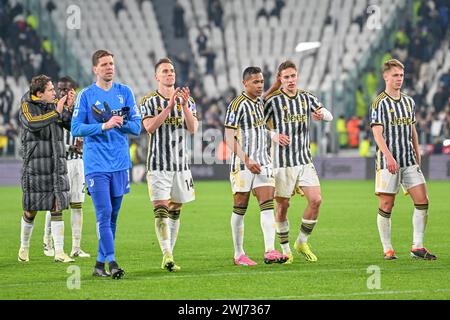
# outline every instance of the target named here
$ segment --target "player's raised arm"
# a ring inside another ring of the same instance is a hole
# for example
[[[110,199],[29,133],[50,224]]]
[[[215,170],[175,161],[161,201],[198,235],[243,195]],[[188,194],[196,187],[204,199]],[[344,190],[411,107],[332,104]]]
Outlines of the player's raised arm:
[[[197,132],[199,124],[197,119],[193,112],[195,112],[195,109],[191,110],[190,106],[189,105],[190,92],[189,88],[182,88],[181,91],[182,106],[185,119],[186,126],[189,133],[194,134]],[[194,103],[192,109],[196,107]]]
[[[176,88],[175,92],[172,95],[166,108],[164,108],[162,112],[156,116],[148,115],[144,115],[143,121],[142,122],[144,126],[144,127],[148,133],[153,134],[164,122],[169,116],[171,112],[174,108],[178,97],[178,93],[180,92],[180,88]],[[141,105],[141,109],[146,109],[145,102]]]
[[[58,125],[69,131],[71,130],[72,111],[75,97],[72,92],[70,96],[69,95],[65,96],[58,100],[56,109],[60,116],[60,121],[58,121]],[[70,102],[72,105],[72,110],[70,107]]]

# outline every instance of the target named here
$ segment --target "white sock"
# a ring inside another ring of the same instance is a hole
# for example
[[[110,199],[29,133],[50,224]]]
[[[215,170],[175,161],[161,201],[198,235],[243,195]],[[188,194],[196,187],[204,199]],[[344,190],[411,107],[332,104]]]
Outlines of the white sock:
[[[307,243],[308,241],[308,239],[312,232],[317,222],[317,220],[311,220],[303,219],[302,217],[302,224],[300,230],[299,235],[297,239],[297,243],[301,244],[303,243]]]
[[[264,240],[265,246],[265,252],[271,251],[275,249],[274,247],[275,245],[275,236],[276,230],[275,226],[276,224],[275,222],[274,211],[275,210],[272,209],[268,210],[261,211],[260,216],[260,222],[263,233]]]
[[[180,224],[180,220],[178,219],[173,219],[169,218],[168,221],[170,232],[171,249],[172,251],[173,252],[176,242],[179,230]]]
[[[390,213],[387,213],[379,209],[379,213],[377,216],[377,223],[380,237],[384,252],[388,251],[393,250],[391,242],[391,222]]]
[[[161,250],[164,255],[172,255],[170,236],[169,223],[169,218],[155,218],[155,229],[156,233],[160,246]]]
[[[34,225],[34,221],[30,223],[24,220],[23,216],[21,219],[21,247],[25,248],[29,248],[30,246],[30,240],[33,230]]]
[[[291,253],[288,240],[289,234],[289,222],[287,219],[286,221],[276,222],[276,231],[279,238],[281,249],[282,247],[283,254],[286,254]]]
[[[51,225],[53,240],[55,251],[55,255],[60,254],[64,252],[64,221],[51,221]]]
[[[50,242],[52,236],[51,235],[51,216],[50,211],[47,211],[45,217],[45,225],[43,242],[46,243]]]
[[[413,217],[413,249],[417,249],[422,248],[424,247],[423,242],[424,236],[424,232],[426,227],[428,216],[428,205],[417,205],[414,210]]]
[[[233,212],[231,218],[231,223],[232,235],[234,247],[234,258],[236,259],[240,257],[241,255],[245,254],[243,247],[244,235],[244,217],[243,215],[239,215]]]
[[[80,249],[81,237],[82,233],[83,217],[83,213],[82,209],[76,209],[72,208],[71,211],[71,218],[72,240],[72,250],[75,251]]]

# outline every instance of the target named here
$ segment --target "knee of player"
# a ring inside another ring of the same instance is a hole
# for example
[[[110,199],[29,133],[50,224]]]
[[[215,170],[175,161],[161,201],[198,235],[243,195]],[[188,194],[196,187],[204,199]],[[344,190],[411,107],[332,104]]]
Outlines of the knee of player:
[[[183,204],[179,203],[170,202],[169,205],[169,211],[181,211],[182,205]]]
[[[287,211],[290,206],[290,203],[288,199],[281,199],[277,198],[276,200],[277,204],[277,211],[279,211],[283,212]]]
[[[23,216],[25,220],[26,221],[30,223],[33,222],[37,214],[37,211],[24,211]]]
[[[309,200],[309,202],[312,207],[319,208],[321,204],[322,200],[321,196],[320,195],[315,197],[314,197]]]
[[[386,200],[382,200],[380,204],[380,209],[381,209],[386,212],[391,212],[394,206],[394,201]]]

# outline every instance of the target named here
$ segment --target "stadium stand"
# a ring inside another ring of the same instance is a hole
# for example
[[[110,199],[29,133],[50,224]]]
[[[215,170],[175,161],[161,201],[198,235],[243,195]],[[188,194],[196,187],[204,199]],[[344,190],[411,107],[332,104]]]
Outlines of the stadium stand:
[[[26,10],[20,1],[0,1],[0,154],[6,156],[18,156],[18,151],[16,147],[18,136],[18,117],[17,113],[20,100],[23,95],[27,90],[29,82],[34,75],[44,73],[57,78],[60,68],[53,58],[52,53],[52,45],[49,39],[41,38],[36,31],[37,27],[37,21],[34,15]]]
[[[66,16],[66,10],[71,5],[77,5],[81,10],[81,30],[67,30],[67,42],[72,48],[74,55],[78,57],[85,71],[90,75],[91,65],[90,58],[93,52],[99,48],[106,48],[121,58],[117,59],[117,78],[134,89],[136,97],[142,97],[150,88],[156,86],[153,77],[153,66],[156,59],[167,55],[158,23],[151,1],[144,1],[140,4],[136,1],[128,1],[124,2],[113,0],[98,1],[94,2],[78,0],[63,0],[56,3],[56,7],[51,13],[51,17],[58,30],[65,30],[66,20],[60,18]],[[41,0],[41,5],[45,6],[49,0]]]
[[[26,88],[32,75],[42,72],[56,78],[66,71],[60,52],[63,45],[74,54],[70,65],[80,66],[83,72],[77,80],[83,85],[92,81],[90,59],[92,52],[101,47],[109,49],[117,56],[117,80],[131,86],[138,100],[157,85],[153,77],[153,66],[158,58],[169,56],[175,61],[181,85],[188,85],[199,107],[199,116],[207,128],[221,129],[226,106],[241,89],[241,71],[250,64],[263,67],[267,82],[272,82],[280,60],[291,59],[300,66],[300,86],[318,94],[328,107],[334,100],[333,110],[337,119],[344,120],[328,129],[328,136],[333,137],[333,130],[338,130],[340,139],[329,139],[321,152],[345,149],[351,146],[356,147],[370,135],[370,129],[367,125],[367,110],[373,98],[383,88],[379,70],[382,60],[388,57],[396,57],[405,62],[408,70],[405,91],[416,99],[421,108],[418,120],[422,144],[439,144],[444,139],[450,138],[449,119],[450,56],[449,51],[449,3],[444,0],[419,1],[415,0],[316,0],[226,0],[105,0],[96,2],[77,0],[39,0],[32,14],[27,14],[29,1],[2,0],[0,10],[0,57],[0,105],[3,119],[0,118],[0,136],[4,137],[8,127],[9,137],[17,127],[12,115],[17,111],[18,101]],[[81,15],[80,29],[67,28],[68,9],[71,5],[79,8]],[[320,48],[299,54],[294,52],[298,42],[321,41]],[[313,131],[313,143],[322,140],[320,129],[317,136]],[[55,30],[54,34],[41,32],[43,26]],[[18,48],[10,45],[10,41],[22,43]],[[181,24],[178,20],[173,17],[184,17]]]

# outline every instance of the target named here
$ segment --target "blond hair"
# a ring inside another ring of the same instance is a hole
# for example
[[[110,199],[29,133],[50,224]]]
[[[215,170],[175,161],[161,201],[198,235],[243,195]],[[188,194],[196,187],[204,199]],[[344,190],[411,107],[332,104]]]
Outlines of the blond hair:
[[[391,59],[391,60],[386,61],[383,66],[383,73],[391,70],[392,68],[397,67],[402,69],[403,71],[405,68],[404,66],[399,60],[395,59]]]

